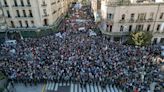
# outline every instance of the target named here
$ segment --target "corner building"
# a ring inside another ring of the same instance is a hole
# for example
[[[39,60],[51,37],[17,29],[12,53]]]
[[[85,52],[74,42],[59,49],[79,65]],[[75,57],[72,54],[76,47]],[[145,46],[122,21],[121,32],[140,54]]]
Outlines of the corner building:
[[[54,27],[52,26],[57,26],[66,13],[69,7],[69,4],[74,0],[0,0],[1,5],[4,15],[7,26],[7,30],[11,31],[15,30],[24,31],[30,31],[44,28],[48,29]]]
[[[148,31],[152,32],[153,36],[152,42],[155,43],[164,43],[164,1],[162,0],[101,0],[101,7],[99,10],[94,9],[97,11],[100,11],[99,15],[101,15],[100,18],[100,26],[99,26],[102,32],[103,33],[109,36],[111,41],[115,40],[116,41],[122,41],[126,40],[126,38],[129,32],[133,31],[137,31],[141,30],[144,31]],[[92,7],[93,9],[95,8],[93,7]],[[95,18],[97,17],[96,15]]]

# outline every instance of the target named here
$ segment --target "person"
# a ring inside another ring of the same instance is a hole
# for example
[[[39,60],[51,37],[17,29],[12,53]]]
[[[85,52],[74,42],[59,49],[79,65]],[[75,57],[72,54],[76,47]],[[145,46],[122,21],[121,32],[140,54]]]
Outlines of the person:
[[[107,37],[103,35],[89,36],[89,31],[81,32],[73,28],[75,24],[78,27],[85,25],[89,25],[93,22],[76,23],[72,18],[76,15],[73,15],[69,20],[67,29],[63,32],[61,32],[62,38],[58,37],[54,34],[49,36],[38,38],[29,38],[21,40],[15,47],[9,46],[4,45],[6,44],[1,44],[0,51],[2,55],[2,62],[0,62],[0,71],[2,71],[10,78],[15,81],[21,82],[26,80],[25,84],[29,84],[32,85],[34,81],[37,82],[42,82],[55,81],[59,82],[64,81],[62,82],[72,81],[76,83],[80,83],[83,87],[88,83],[95,84],[93,83],[101,84],[101,86],[105,88],[105,86],[109,83],[114,86],[124,89],[128,92],[133,90],[134,87],[136,87],[144,92],[148,89],[150,83],[156,81],[158,85],[160,82],[156,80],[162,78],[157,74],[161,74],[157,63],[154,63],[152,58],[157,56],[151,52],[157,51],[155,52],[160,52],[159,47],[154,45],[148,46],[144,48],[138,47],[133,46],[123,45],[118,42],[110,42]],[[13,49],[17,50],[14,57],[8,52]],[[140,76],[143,71],[144,73],[144,78]],[[91,26],[87,28],[92,28]],[[142,67],[145,66],[146,68]]]

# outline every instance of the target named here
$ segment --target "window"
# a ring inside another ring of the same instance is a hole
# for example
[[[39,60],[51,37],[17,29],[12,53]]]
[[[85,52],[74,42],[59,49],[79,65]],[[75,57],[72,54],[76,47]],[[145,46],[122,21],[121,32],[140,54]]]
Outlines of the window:
[[[8,6],[7,2],[8,1],[4,0],[4,5],[7,6]]]
[[[17,4],[17,1],[15,0],[14,1],[15,6],[19,6]]]
[[[125,14],[123,14],[121,19],[124,20],[125,20]]]
[[[112,27],[114,26],[110,25],[110,27],[109,31],[112,32]]]
[[[121,24],[120,28],[120,32],[122,32],[124,28]]]
[[[131,32],[132,30],[132,25],[129,25],[129,30],[127,31]]]
[[[32,10],[29,10],[29,16],[32,17],[33,17]]]
[[[17,14],[17,17],[21,17],[20,16],[19,10],[16,10]]]
[[[9,10],[7,10],[6,13],[7,13],[7,17],[10,18],[11,16]]]
[[[164,14],[163,12],[162,14],[161,12],[159,20],[160,19],[162,19]]]
[[[43,2],[44,6],[46,4],[44,0]]]
[[[154,15],[153,11],[151,14],[150,12],[150,18],[148,19],[153,19]]]
[[[111,14],[107,14],[107,18],[110,20],[114,19],[113,18],[113,15],[110,13]]]
[[[15,28],[14,22],[12,20],[11,22],[11,27],[14,28]]]
[[[48,26],[48,19],[44,19],[44,26]]]
[[[132,13],[131,16],[131,20],[134,20],[134,13]]]
[[[136,31],[143,31],[143,25],[137,25],[136,27]]]
[[[138,20],[145,20],[146,18],[146,13],[139,13],[138,16]]]
[[[150,23],[147,27],[147,31],[150,31],[151,24],[150,26]]]
[[[20,27],[24,27],[22,25],[22,21],[19,21],[19,22]]]
[[[26,16],[27,18],[25,10],[23,10],[23,14],[25,18]]]
[[[45,15],[47,15],[47,13],[46,9],[43,9],[44,16]]]
[[[46,6],[46,2],[44,0],[42,6]]]
[[[157,27],[157,29],[155,30],[159,31],[160,30],[160,26],[162,25],[158,24]]]
[[[27,0],[27,5],[31,5],[30,2],[30,0]]]
[[[24,6],[24,4],[23,0],[20,0],[22,6]]]
[[[26,27],[28,28],[29,27],[28,22],[29,21],[25,21]]]
[[[34,21],[31,21],[31,24],[34,24]]]
[[[31,24],[33,27],[34,25],[34,21],[32,19]]]

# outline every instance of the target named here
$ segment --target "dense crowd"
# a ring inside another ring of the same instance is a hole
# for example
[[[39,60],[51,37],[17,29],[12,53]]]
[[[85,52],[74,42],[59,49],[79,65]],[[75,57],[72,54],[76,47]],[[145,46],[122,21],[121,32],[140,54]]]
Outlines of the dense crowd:
[[[161,85],[163,85],[163,77],[160,71],[159,66],[155,61],[156,56],[160,54],[160,50],[158,46],[139,47],[123,45],[119,43],[115,42],[110,42],[105,36],[101,35],[93,36],[89,36],[89,31],[88,31],[90,27],[85,30],[81,31],[77,31],[77,29],[74,29],[74,25],[69,21],[66,28],[64,32],[61,32],[62,37],[54,35],[40,38],[30,38],[19,41],[15,46],[8,46],[4,44],[1,44],[0,49],[0,55],[5,57],[1,58],[2,62],[0,62],[0,70],[12,80],[17,81],[25,82],[38,81],[36,82],[51,81],[78,82],[85,86],[86,83],[101,83],[102,87],[108,84],[116,85],[118,87],[122,89],[128,90],[132,90],[135,88],[139,88],[141,92],[145,92],[151,87],[149,87],[152,82],[156,82]],[[15,53],[10,52],[15,48]]]

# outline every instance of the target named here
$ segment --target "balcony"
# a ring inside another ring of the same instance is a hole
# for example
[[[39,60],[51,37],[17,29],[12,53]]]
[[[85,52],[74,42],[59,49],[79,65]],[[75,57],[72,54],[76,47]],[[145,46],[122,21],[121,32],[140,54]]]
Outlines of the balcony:
[[[29,4],[27,5],[25,6],[27,7],[31,7],[31,5]]]
[[[126,21],[124,20],[119,20],[119,23],[124,23]]]
[[[146,22],[146,19],[137,19],[136,21],[137,23]]]
[[[130,19],[129,22],[130,23],[134,23],[136,21],[134,19]]]
[[[12,28],[8,28],[9,31],[17,30],[18,31],[27,31],[28,30],[33,31],[37,29],[38,28],[34,26],[32,27],[18,27]]]
[[[48,14],[46,14],[41,16],[45,17],[48,17],[50,15]]]
[[[153,22],[153,18],[149,18],[148,20],[147,18],[147,22]]]
[[[47,5],[48,4],[44,3],[40,6],[46,7]]]
[[[19,7],[17,8],[22,7],[31,7],[31,5],[14,5],[11,7]]]
[[[113,19],[107,18],[107,21],[113,22]]]
[[[10,16],[5,16],[5,18],[13,18]]]
[[[7,4],[6,5],[2,5],[2,7],[9,7]]]
[[[25,7],[25,5],[19,5],[19,7]]]
[[[15,16],[15,18],[34,18],[31,16]]]
[[[107,35],[111,35],[114,36],[112,35],[116,36],[127,35],[129,35],[129,32],[113,32],[101,31],[102,33]]]

